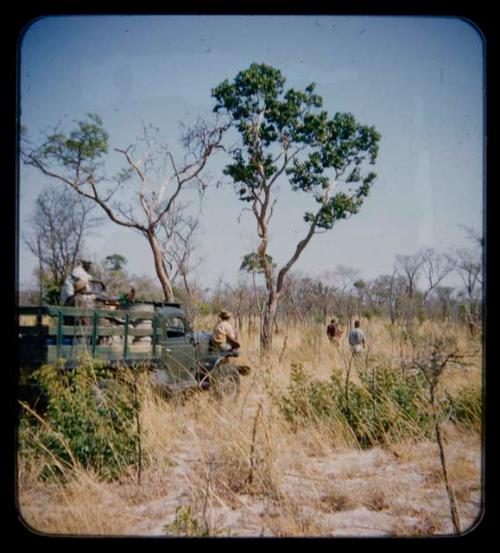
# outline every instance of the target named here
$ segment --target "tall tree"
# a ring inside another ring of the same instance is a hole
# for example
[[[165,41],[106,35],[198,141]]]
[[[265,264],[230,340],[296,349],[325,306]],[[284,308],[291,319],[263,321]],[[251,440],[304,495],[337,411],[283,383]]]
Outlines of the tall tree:
[[[374,127],[363,126],[349,113],[337,113],[331,118],[321,108],[323,99],[314,93],[315,85],[311,83],[303,92],[292,89],[284,90],[285,79],[280,71],[267,65],[254,63],[249,68],[238,73],[232,82],[225,80],[211,91],[216,103],[213,111],[229,115],[232,126],[239,135],[238,145],[230,150],[232,161],[223,172],[232,178],[241,201],[248,204],[256,220],[259,242],[256,253],[260,257],[266,282],[267,300],[261,324],[260,340],[263,353],[272,349],[272,324],[287,275],[315,234],[331,229],[337,222],[358,212],[376,177],[375,173],[365,171],[365,164],[375,164],[380,136]],[[267,258],[270,238],[270,225],[276,204],[276,187],[280,177],[287,177],[293,191],[308,193],[313,199],[313,209],[303,214],[306,225],[303,237],[295,246],[288,259],[275,274]]]
[[[436,286],[436,292],[437,298],[441,308],[441,315],[444,320],[449,316],[451,303],[452,303],[452,295],[454,291],[454,287],[444,286]]]
[[[29,250],[34,254],[38,261],[37,275],[39,280],[40,300],[44,297],[51,303],[57,303],[61,287],[74,265],[78,257],[82,255],[85,240],[101,221],[95,214],[95,205],[68,189],[62,189],[50,187],[38,195],[28,226],[28,231],[23,238]]]
[[[108,150],[108,134],[103,127],[101,118],[94,114],[88,114],[68,135],[57,129],[46,134],[41,144],[36,147],[25,146],[22,153],[24,162],[36,168],[46,175],[64,183],[83,197],[95,202],[114,223],[139,233],[146,239],[152,253],[156,273],[161,284],[165,299],[170,302],[174,297],[171,281],[160,243],[165,221],[169,213],[174,207],[182,191],[191,184],[206,185],[201,174],[209,157],[219,146],[224,128],[217,123],[210,126],[200,120],[183,134],[182,143],[187,156],[179,161],[161,138],[158,129],[143,125],[142,134],[138,141],[124,149],[115,148],[124,161],[124,169],[112,180],[104,175],[104,157]]]
[[[482,283],[482,271],[480,255],[477,251],[470,248],[457,248],[455,251],[455,263],[454,268],[462,280],[468,299],[473,301],[476,292]]]
[[[390,316],[391,324],[395,324],[396,321],[399,315],[401,301],[406,285],[406,283],[403,276],[397,274],[395,267],[391,274],[382,275],[376,278],[373,283],[371,289],[372,295],[380,305],[385,305]]]
[[[435,290],[446,277],[454,268],[454,262],[450,255],[441,254],[432,248],[427,248],[422,253],[422,268],[425,274],[427,282],[427,285],[422,298],[425,300],[433,290]]]
[[[118,295],[129,291],[131,287],[129,282],[130,277],[126,270],[125,266],[129,263],[126,257],[116,252],[105,257],[101,264],[95,263],[93,267],[93,273],[97,279],[102,280],[106,285],[108,295]]]
[[[407,295],[411,299],[413,298],[416,290],[418,276],[422,268],[424,261],[424,257],[419,253],[409,255],[396,255],[396,265],[399,269],[406,280]]]
[[[481,252],[474,248],[457,248],[454,253],[455,259],[455,264],[454,268],[461,278],[464,285],[465,293],[465,302],[466,316],[468,320],[469,328],[472,334],[476,331],[472,328],[477,326],[481,313],[481,298],[480,294],[482,283],[482,271]]]
[[[127,258],[120,254],[115,253],[109,255],[105,257],[104,262],[105,266],[108,271],[121,271],[128,262]]]

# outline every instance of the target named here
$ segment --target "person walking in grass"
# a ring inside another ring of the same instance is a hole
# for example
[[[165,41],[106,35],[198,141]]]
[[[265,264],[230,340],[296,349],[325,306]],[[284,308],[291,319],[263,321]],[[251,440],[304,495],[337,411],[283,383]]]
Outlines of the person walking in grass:
[[[330,342],[334,344],[334,345],[338,345],[338,341],[341,336],[342,332],[339,325],[337,323],[335,319],[331,319],[331,320],[326,330],[327,336]]]
[[[363,331],[360,327],[360,320],[355,320],[354,327],[349,333],[348,339],[350,344],[353,355],[358,356],[368,345]]]

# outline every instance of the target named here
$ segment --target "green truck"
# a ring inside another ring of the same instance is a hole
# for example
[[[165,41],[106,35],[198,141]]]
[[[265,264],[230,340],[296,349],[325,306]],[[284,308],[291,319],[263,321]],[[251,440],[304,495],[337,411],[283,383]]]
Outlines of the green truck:
[[[238,350],[223,352],[213,351],[210,344],[210,333],[194,331],[180,303],[156,302],[131,302],[112,309],[104,305],[87,309],[58,306],[22,306],[18,308],[19,366],[22,373],[47,364],[57,364],[63,368],[71,369],[79,364],[84,356],[101,361],[104,366],[111,367],[122,365],[146,367],[150,371],[153,384],[161,390],[168,392],[194,388],[215,390],[217,394],[238,395],[240,386],[240,375],[248,374],[249,366],[237,364]]]

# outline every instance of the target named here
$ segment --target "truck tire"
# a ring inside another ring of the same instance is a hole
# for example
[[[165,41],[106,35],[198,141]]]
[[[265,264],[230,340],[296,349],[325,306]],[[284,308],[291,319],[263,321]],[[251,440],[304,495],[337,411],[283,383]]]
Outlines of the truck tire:
[[[225,399],[231,400],[235,400],[239,397],[240,389],[240,375],[236,366],[230,365],[222,365],[213,370],[210,376],[210,384],[209,389],[212,396],[218,401]]]

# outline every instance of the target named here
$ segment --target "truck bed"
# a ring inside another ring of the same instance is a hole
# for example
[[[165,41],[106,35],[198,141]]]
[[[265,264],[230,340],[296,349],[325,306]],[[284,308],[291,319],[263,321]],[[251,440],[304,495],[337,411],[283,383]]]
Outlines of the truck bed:
[[[84,309],[71,307],[53,306],[30,307],[22,306],[18,308],[19,366],[39,366],[45,363],[61,362],[66,366],[76,365],[83,356],[89,356],[112,364],[117,363],[129,364],[144,361],[154,361],[160,356],[161,348],[158,342],[161,335],[161,330],[156,312],[100,309]],[[151,321],[150,328],[137,328],[136,325],[145,321]],[[149,342],[133,341],[141,338],[149,338]]]

